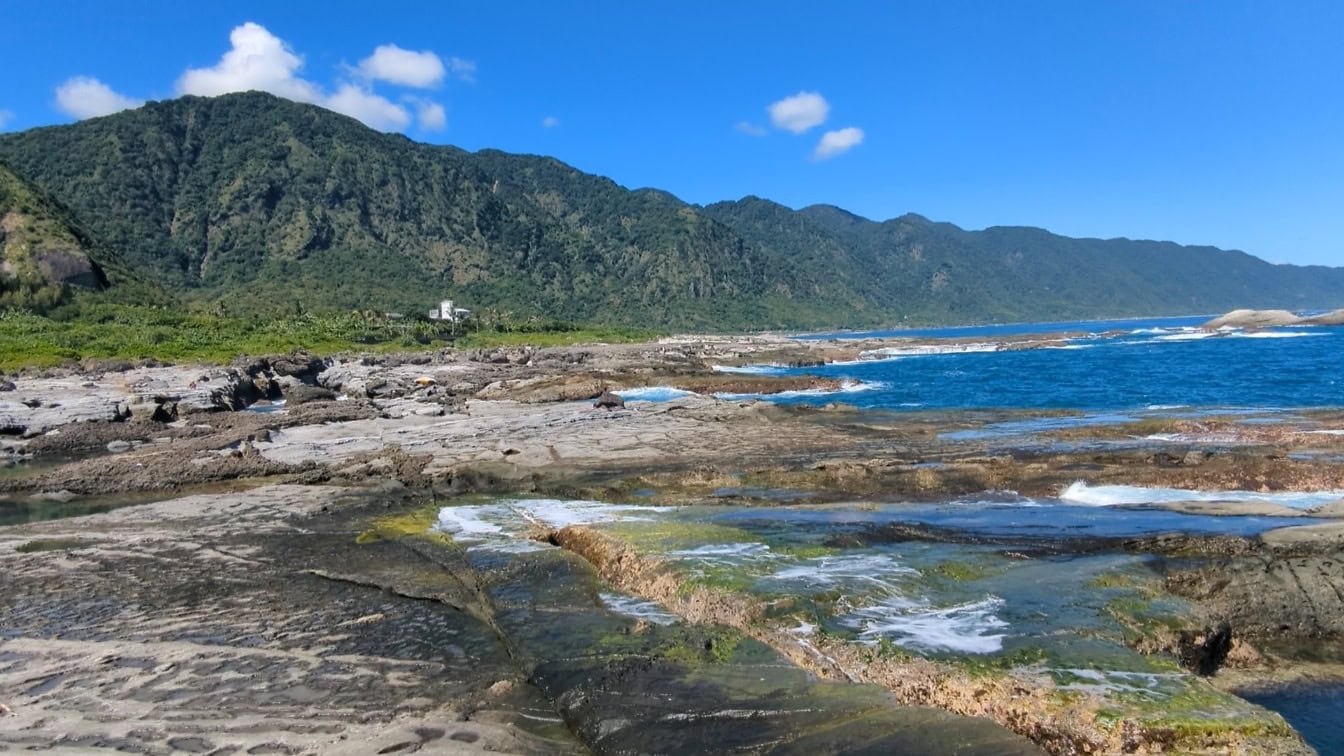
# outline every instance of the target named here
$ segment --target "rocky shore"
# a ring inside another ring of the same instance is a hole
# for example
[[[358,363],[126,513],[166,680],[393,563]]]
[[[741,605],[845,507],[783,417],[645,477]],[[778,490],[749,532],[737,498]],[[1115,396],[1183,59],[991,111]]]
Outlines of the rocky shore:
[[[854,502],[928,502],[1009,489],[1023,496],[1058,496],[1072,485],[1271,492],[1344,490],[1344,432],[1344,417],[1323,410],[1274,423],[1235,424],[1231,418],[1144,420],[1141,425],[1068,426],[1023,437],[947,435],[1026,418],[1015,411],[863,413],[841,404],[795,408],[758,400],[760,394],[838,389],[832,380],[732,370],[750,364],[807,365],[918,350],[1043,348],[1059,339],[802,341],[760,337],[675,337],[650,344],[319,358],[299,354],[240,361],[229,367],[89,365],[8,376],[0,389],[0,605],[0,748],[104,748],[146,752],[596,752],[692,751],[729,743],[747,752],[881,750],[972,753],[1218,752],[1293,753],[1309,751],[1276,716],[1215,696],[1302,679],[1344,680],[1344,501],[1302,510],[1261,502],[1172,500],[1165,508],[1214,516],[1310,517],[1310,524],[1261,534],[1054,539],[996,538],[936,525],[845,533],[824,547],[896,541],[972,548],[1024,564],[1077,555],[1140,556],[1143,601],[1106,599],[1117,647],[1193,685],[1181,700],[1216,701],[1222,719],[1177,721],[1019,666],[988,668],[910,654],[879,654],[831,636],[801,644],[785,625],[798,617],[732,582],[691,588],[666,555],[670,536],[537,525],[532,548],[485,553],[432,530],[439,507],[507,496],[680,507],[852,507]],[[613,590],[665,607],[669,624],[614,614],[602,596]],[[597,396],[653,387],[689,392],[670,401],[592,404]],[[709,544],[727,531],[678,525]]]

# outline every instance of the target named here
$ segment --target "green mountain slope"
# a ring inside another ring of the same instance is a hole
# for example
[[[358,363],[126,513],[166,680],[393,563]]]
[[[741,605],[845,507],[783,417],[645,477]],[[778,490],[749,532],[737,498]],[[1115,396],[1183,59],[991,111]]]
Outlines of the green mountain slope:
[[[810,260],[817,268],[833,260],[837,268],[861,272],[849,284],[877,310],[916,322],[981,322],[1154,314],[1201,314],[1243,307],[1327,308],[1344,299],[1344,269],[1270,264],[1244,253],[1164,242],[1067,238],[1037,228],[995,227],[980,231],[968,231],[911,214],[877,223],[829,206],[811,206],[798,211],[755,197],[707,206],[704,212],[777,254]]]
[[[17,176],[5,164],[0,164],[0,308],[23,307],[39,310],[49,309],[66,299],[71,287],[101,289],[108,283],[103,271],[90,254],[91,242],[69,214],[43,192]]]
[[[755,197],[698,208],[654,189],[632,191],[549,158],[427,145],[372,131],[352,119],[259,92],[209,98],[186,97],[71,125],[0,135],[0,159],[71,210],[102,248],[117,250],[129,267],[179,293],[235,311],[351,308],[421,312],[445,296],[471,307],[576,321],[682,328],[786,328],[1209,312],[1240,307],[1335,307],[1344,304],[1344,271],[1273,266],[1244,254],[1158,243],[1067,239],[1034,229],[998,228],[973,233],[911,215],[879,223],[821,206],[795,211]]]
[[[73,208],[97,236],[172,288],[231,303],[421,311],[445,296],[517,312],[592,322],[658,323],[673,326],[728,324],[800,325],[821,314],[787,296],[792,274],[778,269],[757,249],[693,208],[657,192],[631,192],[547,158],[486,152],[476,155],[375,132],[344,116],[257,93],[207,99],[187,97],[69,126],[46,128],[0,137],[0,155]]]

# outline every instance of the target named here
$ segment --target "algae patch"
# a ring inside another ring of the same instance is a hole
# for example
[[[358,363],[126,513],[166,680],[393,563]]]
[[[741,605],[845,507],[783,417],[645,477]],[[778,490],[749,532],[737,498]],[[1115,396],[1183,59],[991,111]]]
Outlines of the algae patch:
[[[445,544],[452,544],[451,536],[431,529],[437,522],[439,507],[431,505],[419,507],[413,510],[376,519],[356,537],[356,543],[362,545],[387,540],[395,540],[407,537],[419,537],[438,541]]]

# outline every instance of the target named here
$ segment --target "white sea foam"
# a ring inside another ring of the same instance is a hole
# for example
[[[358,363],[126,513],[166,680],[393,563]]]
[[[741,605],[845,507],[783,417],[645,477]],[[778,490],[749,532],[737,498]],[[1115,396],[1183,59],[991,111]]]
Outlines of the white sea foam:
[[[1156,336],[1154,340],[1165,341],[1187,341],[1200,340],[1216,336],[1222,336],[1227,335],[1224,333],[1209,331],[1189,331]]]
[[[538,527],[552,529],[619,520],[649,520],[649,515],[667,508],[630,505],[617,505],[591,501],[546,499],[512,499],[486,504],[442,507],[432,529],[450,535],[459,543],[508,551],[526,551],[542,547],[526,536]]]
[[[696,396],[695,392],[687,391],[670,387],[658,386],[625,389],[613,392],[627,401],[665,402],[689,396]]]
[[[803,590],[817,588],[829,589],[837,587],[860,588],[875,588],[885,590],[894,590],[897,584],[890,579],[898,575],[911,575],[918,574],[916,570],[899,564],[887,554],[847,554],[811,558],[783,568],[764,578],[767,582],[787,584]]]
[[[1340,500],[1344,495],[1344,491],[1291,492],[1210,491],[1111,485],[1092,486],[1082,481],[1077,481],[1066,488],[1059,498],[1064,502],[1089,506],[1157,505],[1184,502],[1224,502],[1228,503],[1259,502],[1274,504],[1297,509],[1307,509]]]
[[[1161,673],[1133,672],[1071,668],[1044,668],[1042,671],[1079,679],[1058,685],[1058,689],[1084,692],[1104,696],[1117,694],[1138,695],[1153,698],[1163,697],[1162,684],[1184,679],[1183,673]]]
[[[728,373],[760,375],[770,375],[784,373],[789,369],[785,366],[774,364],[761,364],[740,366],[716,365],[711,366],[712,370],[717,372]]]
[[[1338,436],[1344,436],[1344,429],[1325,429],[1323,430],[1319,430],[1303,431],[1304,434]]]
[[[865,350],[859,353],[859,359],[866,361],[873,359],[890,359],[896,356],[923,356],[933,354],[974,354],[974,352],[999,351],[1004,345],[993,342],[983,342],[981,343],[944,344],[914,344],[908,347],[883,347],[876,350]]]
[[[1319,332],[1310,332],[1298,331],[1294,332],[1278,331],[1256,331],[1258,332],[1240,333],[1233,334],[1234,336],[1244,338],[1265,339],[1310,337],[1327,335]]]
[[[767,544],[756,542],[743,542],[741,543],[710,544],[694,548],[669,552],[669,556],[710,565],[732,565],[776,557]]]
[[[857,630],[860,642],[874,644],[884,637],[899,646],[920,650],[983,654],[996,652],[1002,649],[1004,633],[994,631],[1006,629],[1008,624],[997,616],[997,612],[1004,604],[1003,599],[993,596],[974,602],[943,607],[932,606],[926,601],[893,595],[875,604],[852,611],[840,619],[841,623]]]
[[[728,401],[739,401],[755,399],[775,399],[809,397],[821,397],[842,394],[857,393],[887,388],[888,384],[881,382],[872,382],[844,380],[838,388],[832,389],[820,388],[784,391],[770,394],[754,393],[736,393],[722,392],[714,393],[714,397]]]
[[[660,625],[671,625],[676,623],[679,618],[663,609],[659,604],[634,597],[610,593],[601,593],[600,598],[605,606],[613,612]]]

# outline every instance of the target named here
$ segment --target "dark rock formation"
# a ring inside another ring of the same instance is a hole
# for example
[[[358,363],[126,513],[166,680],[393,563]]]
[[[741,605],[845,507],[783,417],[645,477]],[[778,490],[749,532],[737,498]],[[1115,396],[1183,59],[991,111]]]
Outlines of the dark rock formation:
[[[596,399],[593,406],[596,408],[602,408],[609,411],[616,408],[624,408],[625,402],[622,397],[609,391],[603,391]]]

